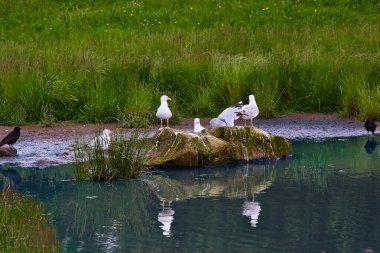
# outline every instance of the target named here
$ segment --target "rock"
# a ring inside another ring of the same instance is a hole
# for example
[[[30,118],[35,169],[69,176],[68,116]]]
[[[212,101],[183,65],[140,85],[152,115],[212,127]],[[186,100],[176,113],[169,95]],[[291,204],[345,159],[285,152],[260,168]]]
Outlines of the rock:
[[[289,142],[286,138],[271,135],[259,129],[250,127],[215,127],[206,130],[204,133],[194,133],[175,130],[168,128],[158,131],[152,139],[152,147],[149,153],[149,157],[148,166],[171,167],[201,167],[209,165],[216,165],[229,163],[243,160],[248,161],[258,159],[269,159],[286,156],[291,153],[291,147]]]
[[[2,146],[4,147],[0,147],[0,157],[5,156],[16,156],[17,154],[17,150],[14,148],[7,146],[9,147],[5,146],[7,147]]]

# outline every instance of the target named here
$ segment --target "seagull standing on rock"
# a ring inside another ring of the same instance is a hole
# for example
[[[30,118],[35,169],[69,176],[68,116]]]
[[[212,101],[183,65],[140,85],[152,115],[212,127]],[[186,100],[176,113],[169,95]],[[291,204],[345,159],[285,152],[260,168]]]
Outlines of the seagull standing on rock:
[[[236,114],[239,113],[243,105],[242,101],[239,102],[225,109],[218,117],[213,119],[210,121],[210,125],[214,127],[221,126],[226,126],[233,127],[234,125],[234,121],[241,117]]]
[[[251,120],[251,126],[253,126],[253,119],[257,117],[259,113],[259,111],[254,95],[250,95],[249,98],[249,104],[245,105],[241,108],[240,112],[237,113],[237,116],[241,116],[245,121],[245,126],[246,124],[246,120]]]
[[[165,118],[167,121],[167,127],[169,127],[169,118],[173,117],[172,116],[172,113],[169,107],[168,106],[168,100],[171,100],[168,96],[164,95],[160,97],[161,102],[160,106],[157,110],[156,115],[161,121],[161,128],[163,128],[162,123],[162,122]]]
[[[200,124],[200,120],[199,118],[195,118],[194,121],[194,132],[197,133],[198,133],[204,130],[205,128]]]

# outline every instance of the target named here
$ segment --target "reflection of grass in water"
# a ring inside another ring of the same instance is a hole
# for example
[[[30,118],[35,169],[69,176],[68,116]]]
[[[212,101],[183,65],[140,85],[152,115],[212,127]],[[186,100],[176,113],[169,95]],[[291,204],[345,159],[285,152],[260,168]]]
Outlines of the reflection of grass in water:
[[[82,182],[76,185],[73,192],[61,192],[54,203],[55,215],[56,219],[60,221],[60,226],[65,226],[60,230],[71,237],[71,242],[68,242],[64,247],[70,247],[70,243],[77,243],[79,240],[93,244],[96,240],[97,244],[107,241],[108,236],[113,236],[116,238],[123,238],[123,240],[118,240],[117,244],[122,244],[125,238],[152,234],[151,231],[153,222],[150,212],[154,208],[151,194],[147,190],[145,184],[139,180],[129,180],[128,182],[120,181],[113,183],[104,183]],[[59,201],[66,198],[65,202]],[[104,237],[99,238],[99,235],[104,235]]]
[[[59,242],[55,239],[55,231],[51,224],[50,216],[44,215],[42,214],[43,208],[42,204],[38,203],[30,197],[24,197],[8,188],[4,190],[0,193],[1,204],[0,209],[0,238],[1,252],[58,252],[60,248]]]
[[[279,175],[280,177],[284,176],[291,179],[296,183],[300,183],[306,186],[316,187],[316,185],[318,189],[324,189],[328,188],[327,177],[330,171],[327,163],[326,156],[317,154],[319,155],[314,155],[299,159],[292,160],[289,165],[285,170],[279,170],[278,174],[279,173],[283,173],[285,175]]]
[[[75,159],[76,177],[80,180],[111,180],[125,178],[132,178],[137,176],[145,168],[147,147],[146,134],[135,130],[127,137],[124,133],[117,132],[111,135],[108,149],[103,148],[101,141],[96,141],[94,147],[90,147],[82,140],[78,140],[75,146]]]

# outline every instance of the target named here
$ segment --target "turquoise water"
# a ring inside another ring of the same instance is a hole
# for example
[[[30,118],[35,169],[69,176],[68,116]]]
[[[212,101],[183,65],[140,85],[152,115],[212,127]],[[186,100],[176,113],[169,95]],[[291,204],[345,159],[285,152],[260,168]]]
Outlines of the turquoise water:
[[[317,141],[294,141],[293,146],[294,158],[270,163],[259,163],[218,167],[196,170],[177,170],[155,171],[138,179],[110,183],[84,182],[75,182],[73,166],[65,166],[43,169],[18,168],[8,171],[3,167],[0,185],[11,184],[21,193],[32,196],[44,204],[46,213],[51,214],[58,238],[63,244],[64,252],[274,252],[380,252],[380,151],[371,138],[364,137]]]

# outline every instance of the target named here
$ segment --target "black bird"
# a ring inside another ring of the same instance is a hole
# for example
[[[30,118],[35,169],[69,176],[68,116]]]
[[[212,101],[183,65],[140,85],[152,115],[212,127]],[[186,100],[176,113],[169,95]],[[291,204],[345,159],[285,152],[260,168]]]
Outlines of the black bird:
[[[366,119],[364,126],[368,133],[369,135],[369,131],[370,133],[371,131],[373,136],[376,129],[376,125],[374,121],[370,119]]]
[[[0,147],[6,144],[7,144],[13,148],[14,148],[13,145],[18,140],[20,136],[20,132],[21,128],[19,127],[15,127],[9,134],[2,139],[0,143]]]

